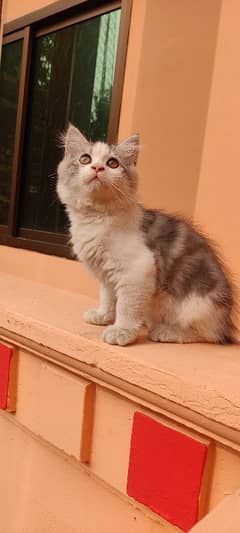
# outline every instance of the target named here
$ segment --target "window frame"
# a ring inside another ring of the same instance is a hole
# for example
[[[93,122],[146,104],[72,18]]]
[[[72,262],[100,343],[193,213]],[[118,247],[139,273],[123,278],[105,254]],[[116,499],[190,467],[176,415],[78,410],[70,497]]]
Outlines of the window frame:
[[[23,38],[23,44],[22,59],[15,136],[12,169],[12,174],[10,180],[10,191],[8,225],[0,225],[0,244],[37,251],[43,253],[65,257],[73,258],[71,250],[68,245],[69,235],[32,229],[22,229],[17,227],[17,221],[19,206],[19,195],[21,183],[21,164],[23,152],[27,111],[27,99],[30,86],[30,71],[32,56],[32,46],[34,38],[51,32],[109,12],[115,9],[121,8],[121,14],[115,72],[110,109],[107,140],[111,143],[116,142],[118,133],[125,68],[130,23],[132,7],[132,0],[115,0],[101,2],[101,7],[96,0],[60,0],[4,25],[3,32],[3,45]]]

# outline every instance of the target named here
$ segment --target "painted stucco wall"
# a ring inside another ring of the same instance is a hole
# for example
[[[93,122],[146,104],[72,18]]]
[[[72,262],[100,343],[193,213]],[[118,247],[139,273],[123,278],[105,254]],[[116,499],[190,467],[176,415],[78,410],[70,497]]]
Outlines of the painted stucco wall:
[[[13,0],[5,0],[6,2],[6,11],[5,22],[9,22],[19,17],[21,17],[31,12],[44,7],[52,3],[56,0],[23,0],[19,1]]]
[[[240,4],[238,0],[225,0],[222,5],[213,75],[202,157],[195,211],[195,217],[220,245],[228,264],[235,276],[238,286],[240,286],[240,213],[239,207],[240,187],[240,150],[239,146],[240,132],[240,64],[239,60],[240,38],[239,26]]]
[[[120,137],[132,131],[139,131],[142,147],[139,163],[139,170],[141,178],[140,192],[143,199],[147,205],[183,212],[189,216],[193,215],[197,191],[213,66],[214,62],[220,6],[219,0],[197,2],[172,0],[149,0],[145,2],[135,2],[130,35],[130,42],[120,127]],[[142,16],[145,19],[141,23],[139,32],[139,20]],[[137,76],[134,70],[136,61],[138,66]],[[134,82],[135,86],[134,100],[132,96]],[[129,122],[129,101],[131,112]]]

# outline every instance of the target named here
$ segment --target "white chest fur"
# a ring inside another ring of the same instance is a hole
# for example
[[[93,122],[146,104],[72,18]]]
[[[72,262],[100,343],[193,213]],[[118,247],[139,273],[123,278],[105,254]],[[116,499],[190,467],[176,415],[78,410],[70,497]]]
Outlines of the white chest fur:
[[[130,217],[123,213],[114,215],[89,214],[78,212],[69,213],[71,224],[71,230],[73,249],[79,260],[85,263],[88,267],[100,281],[106,281],[106,279],[112,284],[116,285],[120,280],[123,275],[137,263],[141,262],[144,257],[150,253],[145,246],[139,227],[139,223],[136,217]]]
[[[80,261],[88,263],[89,265],[97,260],[99,261],[102,254],[106,247],[107,241],[111,232],[110,225],[103,216],[83,216],[79,213],[70,215],[71,225],[71,232],[73,248],[75,253]]]

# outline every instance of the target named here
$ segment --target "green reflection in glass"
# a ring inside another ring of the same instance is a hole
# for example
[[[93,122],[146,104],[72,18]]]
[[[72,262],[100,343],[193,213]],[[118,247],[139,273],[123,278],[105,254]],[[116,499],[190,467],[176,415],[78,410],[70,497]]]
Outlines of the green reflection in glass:
[[[107,132],[115,66],[120,20],[120,9],[79,25],[76,29],[76,36],[74,70],[70,103],[70,111],[69,115],[70,121],[80,128],[83,132],[93,140],[105,140],[107,136]]]
[[[113,85],[117,46],[118,35],[120,22],[120,10],[101,17],[99,36],[98,51],[97,55],[95,75],[91,109],[90,128],[91,138],[104,140],[106,139],[110,105]]]
[[[63,232],[66,225],[66,220],[63,209],[56,198],[56,170],[61,154],[57,147],[57,135],[65,128],[71,75],[71,59],[73,51],[74,33],[74,27],[69,27],[57,32],[37,38],[34,43],[31,76],[31,87],[29,95],[28,106],[21,187],[20,204],[20,226],[35,229],[46,231]]]
[[[22,39],[8,44],[3,46],[2,55],[2,59],[0,69],[0,224],[7,224],[8,218],[10,187],[12,168],[14,146],[17,110],[21,64],[22,52]]]
[[[120,17],[120,9],[63,29],[36,39],[33,51],[32,72],[32,83],[28,107],[21,194],[20,226],[47,231],[63,233],[67,227],[67,220],[63,209],[56,197],[55,184],[56,168],[62,155],[57,146],[57,137],[66,127],[69,121],[79,127],[85,134],[93,139],[106,139],[115,66]]]

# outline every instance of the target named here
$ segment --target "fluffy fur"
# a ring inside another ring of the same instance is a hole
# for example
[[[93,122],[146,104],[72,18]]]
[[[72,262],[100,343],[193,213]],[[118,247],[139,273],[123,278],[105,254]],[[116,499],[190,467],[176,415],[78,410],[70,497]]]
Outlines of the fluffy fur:
[[[90,323],[107,326],[103,335],[104,340],[111,344],[125,345],[135,341],[143,324],[147,326],[150,339],[163,342],[199,342],[228,343],[234,341],[234,328],[232,320],[233,300],[232,288],[221,263],[209,241],[183,219],[155,210],[146,210],[139,203],[137,197],[137,175],[135,165],[138,152],[138,138],[135,134],[119,145],[113,147],[101,142],[91,143],[71,124],[64,139],[65,155],[58,168],[57,192],[61,201],[65,206],[70,222],[71,239],[74,252],[80,261],[84,262],[101,283],[99,308],[85,312],[85,320]],[[117,168],[109,168],[112,157]]]

